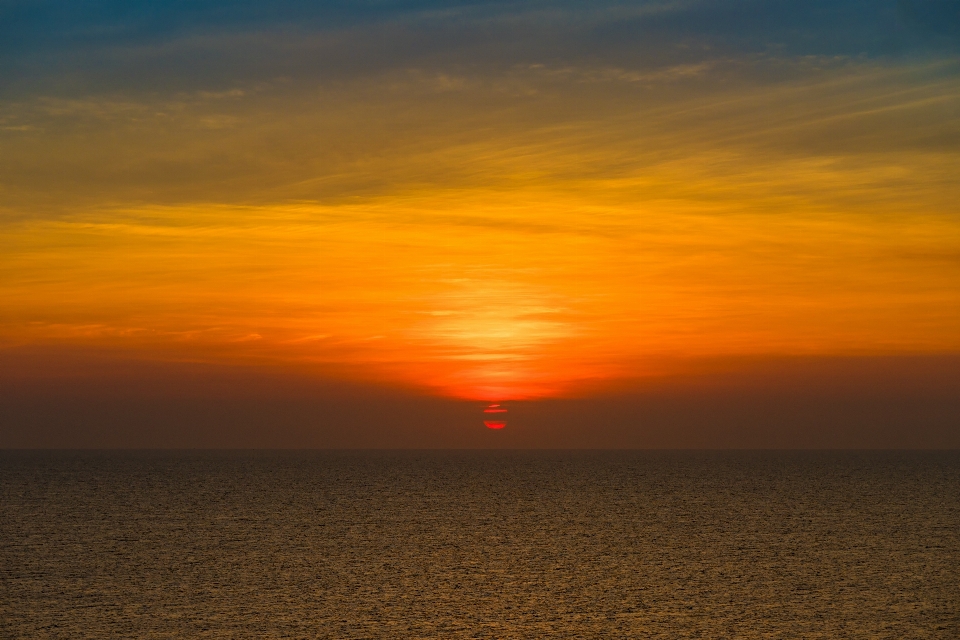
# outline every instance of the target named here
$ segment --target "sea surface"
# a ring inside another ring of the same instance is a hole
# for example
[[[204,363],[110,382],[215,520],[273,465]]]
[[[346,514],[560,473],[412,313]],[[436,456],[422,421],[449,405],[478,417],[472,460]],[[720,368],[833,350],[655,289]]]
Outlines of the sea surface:
[[[0,452],[0,638],[960,638],[960,452],[6,452]]]

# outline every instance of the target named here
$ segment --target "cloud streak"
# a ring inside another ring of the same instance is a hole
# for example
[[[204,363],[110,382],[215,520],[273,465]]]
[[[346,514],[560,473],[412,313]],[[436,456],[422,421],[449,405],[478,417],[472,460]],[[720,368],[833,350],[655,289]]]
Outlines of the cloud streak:
[[[708,3],[501,3],[201,4],[159,10],[147,5],[7,4],[2,24],[19,24],[21,35],[6,41],[0,72],[12,79],[0,93],[0,339],[7,346],[101,347],[149,360],[286,368],[302,375],[400,385],[458,397],[495,399],[574,395],[697,372],[718,359],[928,355],[960,352],[960,232],[958,170],[960,63],[948,42],[924,39],[926,9],[893,3],[712,2]]]

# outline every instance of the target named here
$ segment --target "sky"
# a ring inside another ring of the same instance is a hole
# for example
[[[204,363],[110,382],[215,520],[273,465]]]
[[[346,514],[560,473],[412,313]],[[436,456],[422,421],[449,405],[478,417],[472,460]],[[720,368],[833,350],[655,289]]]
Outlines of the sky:
[[[1,0],[0,28],[0,447],[788,447],[960,447],[960,3],[955,0],[697,0],[618,2],[236,1]],[[508,427],[494,432],[482,427],[487,402],[509,408]]]

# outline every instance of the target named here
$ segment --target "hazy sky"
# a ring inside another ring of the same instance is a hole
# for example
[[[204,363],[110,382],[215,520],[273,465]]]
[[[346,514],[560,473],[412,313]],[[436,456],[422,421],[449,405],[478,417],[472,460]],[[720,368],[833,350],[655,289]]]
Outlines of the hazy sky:
[[[13,1],[0,2],[0,401],[0,446],[960,446],[960,4],[956,0],[567,2],[157,2]],[[502,433],[485,432],[479,406],[513,400],[510,424]]]

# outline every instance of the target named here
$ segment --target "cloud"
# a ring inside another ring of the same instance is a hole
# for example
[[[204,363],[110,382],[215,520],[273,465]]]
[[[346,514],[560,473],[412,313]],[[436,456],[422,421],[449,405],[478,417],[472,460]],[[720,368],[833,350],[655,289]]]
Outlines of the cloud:
[[[743,354],[931,353],[957,350],[957,180],[959,72],[947,49],[913,47],[893,3],[719,2],[704,3],[490,3],[249,4],[149,5],[4,5],[27,34],[47,26],[63,38],[9,40],[0,71],[12,80],[0,94],[0,293],[0,339],[18,344],[92,344],[160,359],[263,364],[479,393],[507,393],[510,379],[524,381],[526,394],[550,393],[598,380],[663,375],[668,363]]]
[[[503,69],[520,64],[572,65],[590,61],[649,74],[671,68],[692,67],[717,59],[763,54],[783,56],[889,56],[921,51],[951,51],[918,34],[913,26],[952,24],[939,18],[951,12],[945,3],[850,0],[795,3],[778,0],[726,0],[718,2],[390,2],[256,3],[249,0],[187,3],[56,2],[11,2],[0,8],[0,42],[4,42],[0,70],[5,80],[0,95],[8,98],[23,94],[134,91],[222,91],[285,77],[308,82],[354,79],[409,68],[451,72],[458,67]]]
[[[834,208],[869,207],[881,201],[947,201],[953,190],[947,168],[957,149],[958,66],[952,59],[892,63],[840,57],[785,58],[760,56],[669,67],[653,72],[598,63],[517,65],[500,70],[459,69],[448,74],[410,68],[333,82],[305,83],[280,81],[213,91],[93,94],[69,98],[41,96],[0,104],[0,181],[9,217],[135,203],[228,203],[233,205],[302,202],[336,203],[358,198],[463,198],[474,190],[511,194],[541,192],[589,193],[595,199],[697,199],[738,196],[748,187],[758,197],[767,192],[833,201]],[[547,228],[559,223],[503,212],[499,224]],[[496,216],[454,208],[447,220],[486,225]]]

